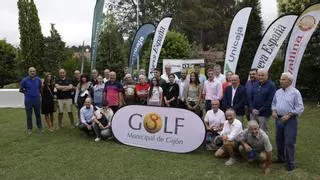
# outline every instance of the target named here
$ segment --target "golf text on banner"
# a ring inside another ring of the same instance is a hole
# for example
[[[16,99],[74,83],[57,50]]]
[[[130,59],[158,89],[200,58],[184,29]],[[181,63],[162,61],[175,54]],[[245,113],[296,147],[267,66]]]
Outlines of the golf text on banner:
[[[160,21],[158,25],[154,36],[153,41],[150,58],[149,66],[148,77],[149,79],[153,77],[153,73],[155,67],[156,69],[157,64],[160,54],[162,46],[166,36],[168,30],[172,19],[171,17],[165,17]]]
[[[292,85],[295,86],[298,72],[301,61],[302,58],[307,45],[312,35],[315,30],[320,19],[320,4],[316,4],[309,7],[300,15],[295,24],[290,37],[286,52],[284,72],[289,72],[293,74],[293,80]]]
[[[194,113],[184,109],[161,107],[156,107],[136,105],[129,105],[118,110],[115,114],[112,121],[112,130],[115,137],[118,140],[122,143],[127,145],[151,149],[180,153],[185,153],[190,152],[198,148],[203,142],[205,135],[205,127],[203,121]]]
[[[155,26],[152,24],[145,24],[140,27],[135,36],[135,38],[132,44],[130,53],[129,66],[132,70],[137,64],[137,58],[141,49],[143,46],[147,38],[150,34],[154,33],[155,30]]]
[[[99,39],[100,34],[101,30],[102,21],[104,4],[104,0],[97,0],[96,3],[94,10],[93,23],[92,31],[91,44],[91,70],[94,69],[95,69],[96,57],[97,50]]]
[[[252,8],[250,7],[246,7],[242,9],[235,15],[235,16],[232,22],[229,33],[228,40],[225,57],[224,72],[224,74],[229,71],[235,72],[236,70],[237,65],[242,45],[244,39],[248,21]]]
[[[267,29],[261,41],[254,58],[251,68],[256,68],[269,70],[269,69],[277,54],[284,41],[290,32],[298,16],[294,15],[286,15],[281,17],[280,17],[273,22]]]

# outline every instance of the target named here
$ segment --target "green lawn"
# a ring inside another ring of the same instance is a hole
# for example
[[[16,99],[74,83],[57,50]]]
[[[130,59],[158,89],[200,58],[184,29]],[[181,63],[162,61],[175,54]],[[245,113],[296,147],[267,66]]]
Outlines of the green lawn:
[[[76,129],[71,129],[65,119],[65,128],[58,132],[51,133],[47,131],[43,134],[38,134],[35,129],[31,136],[27,136],[24,129],[25,121],[25,114],[23,109],[0,109],[0,179],[87,179],[320,179],[320,142],[319,144],[320,109],[310,105],[306,105],[306,110],[300,119],[298,139],[296,153],[297,169],[291,173],[287,173],[283,165],[273,165],[272,172],[267,175],[262,175],[258,166],[248,167],[245,162],[238,161],[235,166],[227,167],[224,165],[225,159],[217,159],[213,157],[213,153],[200,148],[192,153],[184,154],[178,154],[137,148],[119,144],[112,141],[105,141],[96,143],[93,139],[89,139]],[[274,144],[274,122],[270,121],[272,143]],[[276,154],[273,154],[274,160]]]

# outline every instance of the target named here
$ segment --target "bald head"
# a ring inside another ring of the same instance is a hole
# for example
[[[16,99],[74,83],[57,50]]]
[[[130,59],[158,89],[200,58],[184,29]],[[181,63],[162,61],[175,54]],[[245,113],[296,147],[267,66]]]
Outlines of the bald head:
[[[65,78],[66,76],[66,71],[64,69],[60,69],[59,72],[59,77],[61,78]]]
[[[259,69],[258,72],[258,79],[260,83],[263,83],[267,81],[268,79],[268,71],[264,69]]]
[[[28,70],[28,73],[31,78],[34,78],[36,74],[36,69],[34,67],[30,67]]]
[[[116,73],[113,71],[112,70],[109,74],[110,80],[111,82],[115,82],[116,80]]]
[[[235,74],[231,76],[231,83],[233,87],[237,87],[239,85],[240,81],[240,79],[238,75],[236,74]]]

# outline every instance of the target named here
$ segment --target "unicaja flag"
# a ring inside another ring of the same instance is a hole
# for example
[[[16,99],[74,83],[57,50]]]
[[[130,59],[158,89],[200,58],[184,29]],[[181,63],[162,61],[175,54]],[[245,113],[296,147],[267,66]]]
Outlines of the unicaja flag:
[[[320,19],[320,4],[316,4],[309,7],[300,15],[295,24],[292,31],[287,48],[285,60],[285,65],[284,72],[289,72],[293,74],[293,80],[292,85],[295,86],[298,72],[301,61],[302,58],[307,45],[312,35],[315,30]]]
[[[246,7],[237,12],[232,22],[229,33],[228,40],[225,57],[224,73],[226,74],[226,72],[230,71],[235,72],[236,70],[237,64],[245,34],[247,25],[252,8],[250,7]]]
[[[161,50],[162,46],[166,36],[168,30],[172,19],[171,17],[166,17],[162,19],[158,25],[154,36],[153,41],[151,52],[149,65],[148,78],[152,78],[153,76],[153,72],[157,65]]]
[[[272,64],[281,46],[288,35],[292,29],[293,26],[298,16],[294,15],[286,15],[281,17],[280,17],[273,22],[267,29],[258,48],[253,61],[251,68],[265,69],[268,70]]]
[[[129,63],[129,67],[132,67],[132,69],[136,66],[137,62],[137,58],[141,49],[143,46],[147,38],[150,34],[154,33],[155,30],[155,26],[152,24],[144,24],[144,25],[140,27],[136,34],[133,42],[131,47]]]
[[[99,38],[101,30],[102,21],[104,4],[104,0],[97,0],[96,3],[94,10],[93,23],[92,29],[91,46],[91,70],[94,69],[95,69],[96,58],[96,54],[99,40]]]

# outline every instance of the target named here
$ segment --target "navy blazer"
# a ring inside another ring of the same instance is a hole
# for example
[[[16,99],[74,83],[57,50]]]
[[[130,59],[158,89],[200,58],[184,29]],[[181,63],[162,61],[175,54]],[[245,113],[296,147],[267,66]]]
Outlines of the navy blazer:
[[[235,93],[233,101],[233,106],[231,106],[232,94],[232,87],[231,85],[227,87],[225,91],[223,100],[223,104],[226,109],[231,108],[235,110],[237,116],[243,116],[245,113],[246,92],[245,88],[241,85],[239,85]]]

